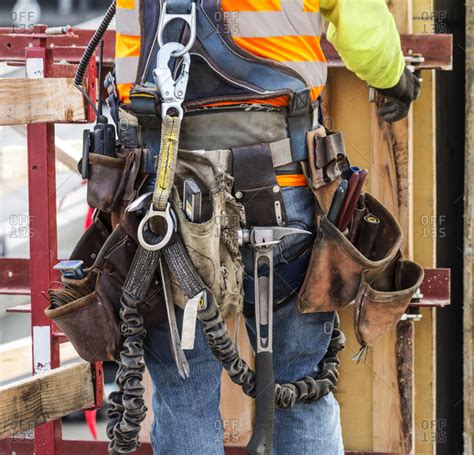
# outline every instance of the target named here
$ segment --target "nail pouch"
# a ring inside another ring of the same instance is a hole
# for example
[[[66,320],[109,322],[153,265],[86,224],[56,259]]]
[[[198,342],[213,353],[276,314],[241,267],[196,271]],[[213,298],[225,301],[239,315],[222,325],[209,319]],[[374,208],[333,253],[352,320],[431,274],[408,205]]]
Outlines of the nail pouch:
[[[424,272],[421,266],[408,260],[396,260],[383,274],[370,284],[364,275],[355,301],[354,320],[354,326],[356,337],[361,346],[371,347],[377,340],[395,327],[406,310],[413,296],[423,281]]]
[[[45,310],[45,315],[56,323],[56,324],[67,337],[81,357],[88,362],[115,360],[119,358],[121,339],[119,324],[113,308],[99,296],[95,291],[85,296],[55,308],[51,306]]]
[[[378,218],[381,223],[370,258],[365,257],[357,249],[325,216],[320,217],[317,236],[313,245],[312,253],[305,280],[299,293],[298,300],[298,306],[301,312],[324,312],[337,310],[351,303],[355,298],[360,285],[363,273],[368,283],[374,281],[395,258],[401,246],[402,240],[402,234],[399,224],[386,208],[370,194],[366,193],[363,197],[368,210]]]

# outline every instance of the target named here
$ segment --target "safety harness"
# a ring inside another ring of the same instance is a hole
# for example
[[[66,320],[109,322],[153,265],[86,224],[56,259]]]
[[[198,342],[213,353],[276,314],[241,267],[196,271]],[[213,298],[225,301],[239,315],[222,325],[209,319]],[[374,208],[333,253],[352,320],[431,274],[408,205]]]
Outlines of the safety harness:
[[[304,83],[296,74],[243,58],[225,37],[215,31],[215,21],[202,4],[198,6],[192,0],[170,0],[163,4],[155,39],[151,42],[145,41],[145,46],[158,47],[155,70],[149,72],[150,58],[145,64],[143,75],[154,80],[153,94],[159,97],[159,105],[154,107],[153,116],[158,111],[161,117],[161,141],[153,194],[144,197],[141,203],[150,205],[138,228],[138,248],[122,288],[120,318],[123,343],[116,380],[118,391],[111,393],[107,432],[110,441],[109,454],[131,453],[139,446],[138,435],[147,410],[143,399],[144,343],[146,332],[143,326],[144,320],[137,308],[145,299],[159,267],[163,280],[169,270],[188,300],[198,302],[197,316],[203,324],[208,343],[216,359],[220,361],[234,383],[239,384],[247,395],[255,398],[258,385],[255,374],[240,357],[224,323],[215,297],[196,269],[177,231],[177,220],[170,203],[177,164],[181,123],[184,111],[203,104],[203,100],[185,102],[188,79],[191,63],[190,50],[219,61],[233,80],[244,79],[248,82],[242,90],[266,96],[288,95],[292,100],[288,116],[292,158],[296,161],[304,159],[306,155],[305,133],[311,127],[309,93]],[[320,366],[320,373],[315,377],[306,377],[294,383],[273,385],[274,406],[287,409],[299,401],[315,401],[336,388],[338,377],[337,367],[339,363],[337,353],[344,347],[344,337],[336,322],[327,354]],[[248,453],[269,453],[272,444],[264,446],[258,441]],[[143,87],[138,85],[132,96],[136,107],[140,105]],[[179,43],[185,23],[189,27],[187,44]],[[155,8],[158,2],[145,0],[145,5]],[[140,108],[135,111],[140,119]]]

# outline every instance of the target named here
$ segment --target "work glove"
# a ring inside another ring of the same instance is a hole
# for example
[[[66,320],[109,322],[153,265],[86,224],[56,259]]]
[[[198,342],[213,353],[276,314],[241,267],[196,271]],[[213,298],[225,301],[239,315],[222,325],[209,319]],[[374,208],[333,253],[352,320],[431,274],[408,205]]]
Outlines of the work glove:
[[[376,89],[378,93],[386,99],[378,111],[378,115],[384,120],[388,122],[394,122],[402,119],[407,116],[411,103],[418,98],[420,90],[420,82],[417,76],[405,67],[399,82],[394,87],[387,89]]]

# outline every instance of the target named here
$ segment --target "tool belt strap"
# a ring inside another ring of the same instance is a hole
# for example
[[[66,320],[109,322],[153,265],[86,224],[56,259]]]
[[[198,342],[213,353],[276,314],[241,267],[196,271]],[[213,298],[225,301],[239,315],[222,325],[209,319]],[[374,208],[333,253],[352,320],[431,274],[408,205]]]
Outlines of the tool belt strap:
[[[171,191],[173,186],[178,154],[179,139],[181,122],[179,118],[167,115],[164,119],[162,124],[162,128],[160,152],[156,171],[157,177],[153,197],[153,204],[156,210],[165,210],[168,202]]]
[[[275,142],[269,144],[270,149],[272,157],[273,165],[274,168],[280,167],[289,164],[293,162],[291,150],[291,143],[289,138],[287,138],[282,140]]]

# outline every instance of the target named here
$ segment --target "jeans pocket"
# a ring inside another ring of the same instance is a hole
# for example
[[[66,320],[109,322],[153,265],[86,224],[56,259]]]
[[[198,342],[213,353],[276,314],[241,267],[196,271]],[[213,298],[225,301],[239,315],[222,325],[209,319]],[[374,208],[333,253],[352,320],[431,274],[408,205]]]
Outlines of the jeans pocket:
[[[301,255],[310,248],[314,238],[315,227],[314,226],[314,199],[312,194],[308,187],[285,187],[282,192],[286,210],[288,222],[288,227],[309,231],[314,235],[302,234],[296,234],[285,236],[278,245],[278,252],[276,260],[277,263],[290,263]]]

